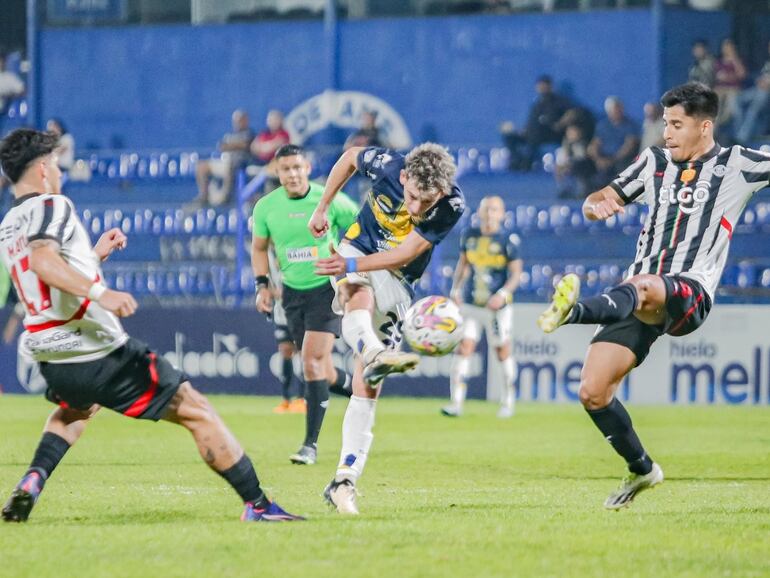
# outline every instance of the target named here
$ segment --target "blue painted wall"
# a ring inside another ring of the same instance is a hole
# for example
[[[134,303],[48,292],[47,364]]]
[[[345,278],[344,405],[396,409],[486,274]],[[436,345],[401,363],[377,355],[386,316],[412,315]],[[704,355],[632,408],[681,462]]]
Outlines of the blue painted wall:
[[[523,123],[534,94],[533,83],[539,74],[550,73],[562,90],[598,111],[606,95],[617,94],[626,101],[630,115],[640,117],[642,103],[654,97],[660,70],[658,49],[654,42],[652,13],[646,10],[600,12],[340,21],[339,89],[367,91],[384,99],[403,115],[415,139],[436,138],[448,144],[498,143],[497,125],[504,118]],[[261,127],[265,112],[273,106],[288,110],[327,87],[329,76],[322,22],[297,21],[213,26],[158,26],[82,29],[46,29],[41,33],[42,115],[63,117],[82,146],[148,148],[184,146],[211,147],[229,126],[229,113],[238,106],[252,112],[254,127]],[[674,12],[667,12],[665,35],[668,54],[664,68],[666,82],[680,78],[689,61],[689,42],[706,30],[720,31],[730,24],[723,14],[686,13],[686,26]]]

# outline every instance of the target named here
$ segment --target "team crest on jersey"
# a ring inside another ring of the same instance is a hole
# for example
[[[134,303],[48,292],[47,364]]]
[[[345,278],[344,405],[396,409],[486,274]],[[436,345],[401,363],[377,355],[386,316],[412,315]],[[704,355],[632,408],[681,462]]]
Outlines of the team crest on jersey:
[[[713,174],[717,177],[721,178],[725,175],[727,171],[727,167],[724,165],[716,165],[713,170]]]
[[[658,200],[662,204],[677,204],[679,209],[685,214],[692,214],[699,210],[709,199],[711,193],[709,181],[701,180],[696,183],[695,186],[686,185],[679,188],[674,183],[660,188]]]

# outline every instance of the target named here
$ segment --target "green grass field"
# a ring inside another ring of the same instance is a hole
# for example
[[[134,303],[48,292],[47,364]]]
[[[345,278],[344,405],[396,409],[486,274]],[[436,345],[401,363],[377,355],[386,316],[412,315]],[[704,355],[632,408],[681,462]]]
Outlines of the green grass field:
[[[438,415],[439,400],[384,399],[380,402],[373,450],[361,483],[360,518],[344,518],[327,510],[319,495],[336,467],[344,401],[334,397],[321,440],[318,466],[292,466],[286,458],[301,442],[303,416],[270,414],[275,398],[213,397],[213,402],[254,459],[264,486],[287,510],[308,515],[310,522],[291,524],[245,524],[238,521],[241,508],[237,496],[200,462],[188,432],[168,424],[137,423],[104,411],[95,420],[52,477],[28,524],[0,525],[0,576],[77,576],[210,577],[251,576],[311,577],[652,576],[770,576],[770,410],[763,408],[702,407],[692,408],[630,408],[647,449],[664,468],[667,483],[640,496],[630,509],[616,513],[602,510],[602,501],[624,473],[621,463],[579,407],[523,403],[512,421],[497,421],[494,405],[470,402],[466,416],[454,421]],[[40,398],[0,397],[0,486],[3,501],[27,466],[50,406]]]

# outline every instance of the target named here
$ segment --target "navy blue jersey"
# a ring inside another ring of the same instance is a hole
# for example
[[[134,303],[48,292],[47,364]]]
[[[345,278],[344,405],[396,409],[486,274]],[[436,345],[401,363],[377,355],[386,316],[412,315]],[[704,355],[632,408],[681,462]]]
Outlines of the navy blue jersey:
[[[508,264],[520,258],[520,240],[518,235],[502,229],[491,235],[484,235],[478,227],[470,227],[462,232],[460,250],[466,255],[470,268],[470,275],[465,284],[463,292],[463,302],[480,306],[485,306],[492,295],[503,287],[509,276]]]
[[[404,204],[404,191],[399,179],[401,171],[405,165],[405,156],[390,149],[372,147],[364,149],[357,157],[357,170],[371,180],[371,189],[355,223],[349,228],[345,236],[351,244],[366,254],[370,254],[398,247],[410,232],[415,231],[434,246],[443,240],[465,211],[465,200],[458,186],[454,185],[449,195],[442,198],[430,209],[418,224],[413,221]],[[406,282],[412,283],[421,277],[430,260],[433,246],[397,272]]]

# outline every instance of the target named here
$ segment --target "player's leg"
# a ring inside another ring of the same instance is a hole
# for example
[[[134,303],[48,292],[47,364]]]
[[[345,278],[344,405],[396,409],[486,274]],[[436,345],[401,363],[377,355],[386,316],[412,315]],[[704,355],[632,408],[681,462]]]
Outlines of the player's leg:
[[[634,315],[646,324],[659,325],[665,321],[667,293],[665,282],[661,276],[646,274],[634,276],[606,292],[594,297],[579,299],[580,281],[576,274],[567,274],[557,283],[550,307],[538,318],[538,325],[548,334],[563,324],[610,324],[627,318]]]
[[[512,353],[511,343],[513,323],[513,306],[509,304],[491,315],[491,324],[486,329],[489,342],[495,349],[498,360],[501,364],[503,376],[503,383],[501,389],[500,408],[497,415],[503,419],[510,418],[515,410],[515,383],[517,376],[517,369]]]
[[[611,494],[604,503],[607,509],[617,509],[628,505],[639,492],[663,481],[662,470],[647,454],[634,428],[629,414],[615,394],[623,379],[647,354],[651,344],[659,334],[655,329],[633,318],[631,320],[606,326],[595,337],[588,351],[581,375],[580,400],[592,420],[613,448],[625,461],[630,473],[623,481],[619,489]]]
[[[163,419],[181,425],[190,431],[195,441],[201,456],[208,465],[230,484],[244,502],[245,509],[241,519],[251,521],[288,521],[303,519],[287,513],[276,504],[268,499],[262,489],[251,460],[205,397],[185,381],[180,385],[168,404]]]
[[[342,426],[342,443],[339,462],[335,476],[324,491],[324,498],[342,514],[358,514],[356,495],[356,484],[364,469],[372,443],[377,399],[380,391],[380,386],[373,388],[363,380],[363,361],[359,358],[356,363],[352,381],[353,385],[353,394],[348,403]]]
[[[26,521],[44,486],[58,464],[72,445],[78,440],[85,428],[88,420],[99,408],[95,405],[86,410],[59,407],[52,412],[45,425],[43,435],[37,447],[33,458],[25,474],[15,488],[2,511],[2,516],[5,521],[22,522]]]
[[[281,360],[281,371],[280,376],[282,388],[281,393],[282,398],[280,404],[273,409],[273,413],[289,413],[292,401],[291,387],[294,376],[294,371],[293,360],[295,352],[294,345],[288,337],[288,333],[286,330],[286,339],[278,341],[278,350]],[[304,388],[304,384],[300,381],[299,392],[299,398],[304,398],[304,392],[300,391]],[[278,326],[276,326],[276,335],[278,335]]]
[[[450,404],[441,408],[441,414],[450,417],[459,417],[462,413],[467,391],[467,381],[470,371],[471,359],[481,335],[482,325],[478,317],[479,308],[471,305],[461,304],[460,309],[464,321],[462,326],[463,337],[453,354],[450,369]]]
[[[303,342],[302,351],[303,374],[305,379],[307,408],[305,437],[302,446],[298,452],[289,457],[293,463],[311,465],[316,463],[317,447],[317,442],[328,405],[330,384],[329,379],[332,351],[335,337],[333,333],[317,331],[306,331]]]

